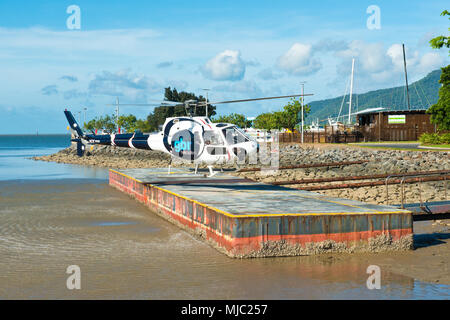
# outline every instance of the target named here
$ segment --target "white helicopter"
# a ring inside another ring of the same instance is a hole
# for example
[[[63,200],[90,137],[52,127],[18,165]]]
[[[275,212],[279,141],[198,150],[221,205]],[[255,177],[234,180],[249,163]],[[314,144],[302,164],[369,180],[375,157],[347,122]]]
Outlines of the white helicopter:
[[[213,164],[221,164],[234,163],[237,159],[242,162],[248,157],[256,155],[259,149],[258,141],[249,136],[234,124],[224,123],[213,123],[208,117],[194,116],[194,111],[199,106],[273,99],[289,98],[309,95],[313,94],[294,95],[214,102],[199,102],[195,100],[189,100],[181,103],[167,100],[149,104],[119,104],[123,106],[151,106],[158,105],[171,107],[184,106],[188,116],[167,118],[160,132],[145,134],[138,131],[133,133],[92,134],[85,134],[77,123],[71,112],[66,109],[64,112],[69,124],[73,137],[72,141],[77,143],[77,155],[83,156],[87,146],[97,144],[140,149],[155,150],[165,152],[178,159],[182,159],[195,164],[195,174],[200,163],[208,164],[209,177],[216,174],[213,170]]]

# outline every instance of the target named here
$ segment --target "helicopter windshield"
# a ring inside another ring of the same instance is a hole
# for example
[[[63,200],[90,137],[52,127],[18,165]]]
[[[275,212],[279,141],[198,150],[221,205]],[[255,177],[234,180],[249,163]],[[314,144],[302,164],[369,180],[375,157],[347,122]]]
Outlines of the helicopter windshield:
[[[223,140],[220,135],[220,134],[214,131],[208,130],[204,132],[204,140],[206,145],[223,145]]]
[[[231,145],[245,142],[249,141],[249,138],[236,127],[232,126],[224,129],[222,131],[226,139],[227,143]]]

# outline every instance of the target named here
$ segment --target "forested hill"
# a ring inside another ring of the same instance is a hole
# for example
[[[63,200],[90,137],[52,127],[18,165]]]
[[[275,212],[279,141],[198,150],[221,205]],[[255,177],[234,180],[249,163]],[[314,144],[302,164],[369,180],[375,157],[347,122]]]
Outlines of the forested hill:
[[[405,95],[405,86],[383,89],[360,94],[354,94],[352,100],[353,111],[359,110],[360,111],[369,108],[383,107],[392,110],[400,110],[406,108]],[[426,109],[431,105],[437,102],[438,98],[438,91],[441,85],[438,82],[440,78],[441,70],[439,69],[430,73],[425,77],[413,83],[409,84],[410,104],[412,109]],[[335,118],[338,114],[342,102],[343,96],[334,98],[307,103],[311,106],[311,112],[308,116],[308,122],[317,118],[324,120],[331,116]],[[342,114],[348,114],[348,103],[349,95],[347,94],[344,104]]]

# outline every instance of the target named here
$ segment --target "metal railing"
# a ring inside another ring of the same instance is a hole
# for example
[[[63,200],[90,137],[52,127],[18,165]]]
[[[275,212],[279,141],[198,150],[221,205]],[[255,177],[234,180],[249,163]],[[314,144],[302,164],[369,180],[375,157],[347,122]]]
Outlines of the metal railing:
[[[438,175],[443,175],[444,191],[444,197],[447,201],[447,188],[448,182],[447,178],[448,174],[443,172],[431,172],[429,173],[423,173],[415,175],[411,175],[405,176],[407,175],[398,174],[390,175],[385,179],[386,195],[386,205],[389,205],[389,182],[388,184],[389,179],[397,177],[401,177],[400,185],[401,203],[401,208],[404,209],[405,201],[405,183],[407,176],[408,178],[419,179],[414,181],[418,183],[419,191],[419,196],[420,206],[423,206],[422,195],[422,191],[421,186],[423,182],[427,182],[438,181],[436,180],[424,179],[424,176],[428,177]]]

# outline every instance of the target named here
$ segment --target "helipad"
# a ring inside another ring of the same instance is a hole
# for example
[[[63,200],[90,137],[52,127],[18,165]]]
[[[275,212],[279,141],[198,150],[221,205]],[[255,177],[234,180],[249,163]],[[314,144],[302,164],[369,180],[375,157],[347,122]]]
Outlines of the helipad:
[[[173,168],[169,174],[167,169],[159,168],[150,169],[125,169],[118,171],[110,170],[110,185],[129,194],[146,205],[154,212],[203,238],[219,250],[233,257],[257,257],[312,254],[326,252],[341,252],[403,250],[412,248],[412,214],[408,211],[389,206],[374,205],[352,200],[328,197],[318,193],[291,189],[257,182],[228,174],[220,173],[210,179],[200,175],[195,175],[187,169]]]

